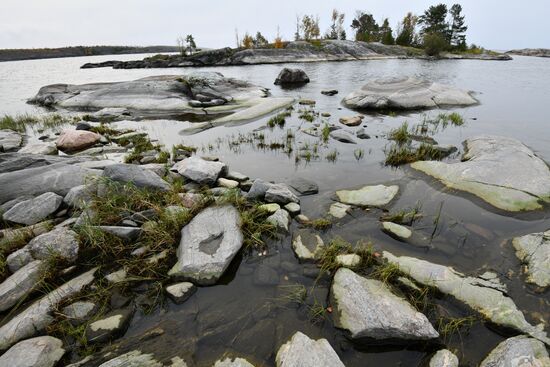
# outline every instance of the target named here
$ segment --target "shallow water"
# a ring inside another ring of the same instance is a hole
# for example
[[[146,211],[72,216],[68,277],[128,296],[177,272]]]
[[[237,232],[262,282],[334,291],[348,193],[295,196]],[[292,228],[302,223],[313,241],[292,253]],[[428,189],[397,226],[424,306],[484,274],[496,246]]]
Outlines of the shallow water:
[[[319,145],[319,159],[294,161],[296,150],[289,156],[282,152],[257,148],[254,143],[230,147],[228,143],[266,125],[268,117],[240,126],[215,128],[196,135],[184,136],[179,133],[189,122],[161,120],[117,123],[121,127],[143,129],[168,147],[181,143],[202,148],[199,154],[217,156],[231,167],[252,177],[284,182],[297,175],[318,182],[320,190],[318,195],[302,197],[302,212],[312,218],[323,216],[334,198],[334,191],[363,185],[394,182],[400,185],[400,195],[388,208],[396,210],[420,204],[424,217],[414,225],[415,230],[427,237],[428,248],[418,248],[392,239],[379,230],[380,210],[355,210],[322,235],[326,240],[337,235],[349,241],[370,240],[378,250],[413,256],[454,267],[459,271],[474,275],[489,270],[497,271],[509,289],[509,294],[531,323],[548,323],[550,316],[548,294],[538,294],[524,284],[520,265],[508,240],[515,236],[545,230],[550,226],[547,210],[528,215],[504,215],[471,196],[451,191],[406,167],[396,169],[383,166],[384,148],[389,144],[384,134],[404,121],[414,124],[423,120],[423,112],[397,116],[367,115],[363,124],[371,139],[358,141],[358,145],[344,144],[331,140],[327,146]],[[302,275],[302,267],[294,257],[289,238],[271,245],[268,257],[237,259],[222,285],[202,288],[182,306],[168,305],[166,310],[135,318],[126,337],[132,337],[158,325],[164,329],[164,335],[140,343],[140,348],[166,360],[179,354],[205,366],[226,352],[246,357],[258,365],[273,365],[277,348],[298,329],[315,338],[326,337],[347,366],[379,365],[390,366],[419,366],[437,346],[407,346],[387,347],[351,344],[331,323],[329,315],[323,322],[312,323],[305,308],[284,300],[290,285],[301,284],[310,289],[315,281]],[[467,120],[463,127],[449,127],[435,134],[434,138],[441,144],[460,145],[465,138],[484,133],[510,136],[519,139],[546,161],[550,161],[550,135],[547,108],[550,79],[550,61],[540,58],[516,57],[510,62],[464,60],[458,61],[389,60],[295,64],[305,70],[312,82],[298,89],[284,90],[272,84],[282,65],[204,68],[270,88],[273,95],[317,100],[315,111],[331,113],[330,121],[336,123],[339,117],[356,114],[340,105],[341,98],[370,79],[383,76],[414,75],[474,91],[480,105],[456,110]],[[78,69],[85,62],[105,61],[114,57],[95,57],[41,60],[0,63],[0,113],[36,112],[36,108],[25,103],[41,86],[54,83],[80,83],[129,80],[152,75],[188,73],[202,69],[140,69],[136,70]],[[470,331],[443,341],[450,350],[456,349],[462,365],[477,365],[504,336],[477,322]],[[288,128],[295,132],[296,148],[305,144],[313,145],[320,140],[298,132],[298,127],[307,125],[295,110],[283,129],[263,130],[266,142],[282,140]],[[260,266],[268,266],[278,272],[280,285],[257,285],[254,273]],[[456,316],[463,313],[451,300],[441,299],[436,302]],[[319,94],[322,89],[339,89],[339,95],[330,97]],[[335,148],[338,152],[337,161],[329,162],[324,157]],[[358,160],[353,156],[356,149],[364,150],[364,157]],[[116,59],[137,59],[134,54]],[[427,116],[434,116],[441,111],[427,111]],[[440,218],[436,226],[434,220],[440,211]],[[448,159],[460,159],[459,153]],[[317,287],[329,286],[321,282]]]

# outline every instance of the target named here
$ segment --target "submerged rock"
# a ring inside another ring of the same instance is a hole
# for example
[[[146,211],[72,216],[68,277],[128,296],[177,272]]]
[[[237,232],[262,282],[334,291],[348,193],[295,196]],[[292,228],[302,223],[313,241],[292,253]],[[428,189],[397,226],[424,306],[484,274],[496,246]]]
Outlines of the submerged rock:
[[[4,220],[20,224],[32,225],[42,221],[52,214],[55,213],[63,201],[63,197],[51,192],[48,192],[31,199],[19,203],[15,205],[2,216]]]
[[[517,307],[511,298],[506,296],[488,281],[480,278],[466,277],[449,267],[406,256],[397,257],[388,252],[384,251],[383,256],[391,263],[398,266],[400,270],[421,284],[435,287],[441,292],[452,296],[470,307],[498,326],[515,330],[532,336],[550,345],[550,341],[545,332],[529,324],[522,313]]]
[[[351,209],[351,206],[349,205],[338,202],[331,204],[330,208],[329,209],[329,214],[336,218],[340,219],[345,217]]]
[[[74,130],[68,129],[63,131],[63,132],[56,141],[56,145],[59,150],[66,152],[73,152],[82,150],[92,146],[100,140],[101,136],[93,132],[84,130]]]
[[[290,179],[289,185],[301,195],[310,195],[317,194],[319,190],[317,183],[314,182],[300,177],[296,177],[291,180]]]
[[[187,279],[197,284],[204,285],[214,284],[223,274],[243,244],[243,237],[240,227],[241,220],[239,212],[232,206],[227,205],[216,207],[209,207],[194,217],[192,221],[181,230],[181,240],[177,251],[178,261],[170,271],[169,274],[174,277]]]
[[[307,229],[297,231],[292,241],[292,248],[299,259],[303,261],[313,261],[319,259],[320,256],[325,247],[324,241],[322,239],[319,235],[312,231]]]
[[[354,109],[377,110],[384,109],[417,109],[434,108],[442,106],[467,106],[479,103],[467,91],[433,82],[423,79],[419,79],[412,77],[388,77],[371,81],[366,84],[360,89],[353,92],[348,95],[343,99],[343,103],[346,107]]]
[[[357,143],[353,136],[345,131],[341,130],[335,130],[330,133],[330,137],[340,142],[352,144],[357,144]]]
[[[134,184],[136,187],[166,191],[170,190],[170,185],[159,176],[151,171],[143,168],[137,165],[129,164],[115,164],[104,167],[103,176],[112,180],[123,184],[130,183]]]
[[[2,326],[0,328],[0,352],[7,349],[22,339],[29,338],[40,332],[44,331],[47,326],[51,324],[54,320],[52,313],[55,307],[64,300],[79,293],[80,291],[93,282],[95,273],[97,269],[93,269],[71,280],[33,303],[27,308]]]
[[[383,231],[387,233],[391,236],[396,238],[397,239],[405,241],[411,238],[412,234],[412,231],[408,228],[402,225],[397,224],[392,222],[382,222],[382,227]]]
[[[182,283],[173,284],[166,287],[166,292],[169,298],[171,298],[176,304],[180,304],[184,302],[196,292],[197,288],[192,283],[186,282],[180,282]]]
[[[46,262],[36,260],[38,261],[33,261],[22,267],[0,284],[0,312],[6,311],[30,294],[40,282],[48,269]]]
[[[4,354],[0,358],[0,366],[11,367],[54,367],[65,353],[62,340],[49,336],[41,336],[22,341],[13,346]]]
[[[538,209],[542,208],[541,202],[550,202],[550,170],[545,162],[536,156],[531,150],[516,139],[498,136],[491,136],[484,135],[465,140],[466,151],[462,158],[462,162],[454,163],[448,163],[433,161],[423,161],[412,163],[411,167],[437,179],[447,186],[451,188],[471,193],[497,208],[513,212]]]
[[[279,74],[274,83],[275,85],[298,84],[302,84],[309,83],[310,80],[306,73],[302,69],[298,69],[284,68]]]
[[[436,352],[434,356],[430,360],[429,367],[459,367],[459,362],[457,356],[447,349],[443,349]]]
[[[130,308],[126,309],[116,310],[109,313],[100,319],[88,324],[85,331],[85,336],[87,341],[93,343],[103,342],[117,337],[125,332],[133,315],[133,309]]]
[[[276,356],[276,363],[277,367],[345,367],[334,350],[326,339],[321,339],[315,340],[311,339],[306,335],[300,332],[296,332],[289,341],[282,345],[279,349]]]
[[[550,366],[550,359],[544,344],[538,340],[524,336],[517,336],[505,340],[499,344],[496,348],[492,350],[488,356],[481,362],[480,367],[513,367],[517,366],[534,367],[545,367]]]
[[[6,152],[15,150],[20,147],[23,141],[23,136],[15,131],[5,129],[0,131],[0,152]]]
[[[361,206],[381,206],[386,205],[393,200],[393,199],[397,194],[399,190],[399,186],[395,185],[390,186],[380,185],[376,185],[374,186],[364,186],[363,188],[356,190],[341,190],[336,192],[338,200],[346,204]]]
[[[540,233],[536,233],[514,238],[512,243],[516,251],[516,255],[523,263],[527,264],[527,274],[528,272],[527,282],[535,284],[541,287],[546,287],[550,285],[550,231]]]
[[[334,277],[331,292],[332,303],[335,308],[334,318],[336,326],[350,332],[350,336],[354,339],[366,337],[379,340],[392,339],[417,340],[427,340],[438,338],[439,334],[433,327],[425,316],[417,311],[405,300],[393,294],[387,286],[378,280],[363,278],[347,268],[339,268]]]
[[[177,172],[182,176],[199,184],[213,186],[216,182],[221,174],[227,171],[227,165],[221,162],[208,161],[198,157],[193,156],[185,159],[175,164],[171,169],[172,171]]]

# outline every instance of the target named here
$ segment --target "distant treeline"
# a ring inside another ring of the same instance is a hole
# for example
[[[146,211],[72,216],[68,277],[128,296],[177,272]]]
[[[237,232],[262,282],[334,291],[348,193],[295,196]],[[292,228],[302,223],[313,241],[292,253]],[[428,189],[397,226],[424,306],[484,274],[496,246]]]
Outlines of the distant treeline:
[[[0,49],[0,61],[9,61],[67,57],[89,56],[100,55],[114,55],[127,54],[150,53],[173,52],[177,52],[178,48],[174,46],[150,46],[144,47],[122,46],[73,46],[75,47],[51,48],[21,49]]]

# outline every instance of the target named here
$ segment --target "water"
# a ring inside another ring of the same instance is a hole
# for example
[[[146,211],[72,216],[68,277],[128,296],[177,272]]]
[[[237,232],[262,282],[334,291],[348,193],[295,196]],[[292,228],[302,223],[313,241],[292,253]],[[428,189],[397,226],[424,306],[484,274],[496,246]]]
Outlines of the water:
[[[520,265],[508,240],[515,236],[545,230],[550,226],[547,210],[528,215],[504,215],[474,197],[449,190],[406,167],[396,169],[383,166],[384,149],[389,143],[383,135],[406,120],[412,125],[423,120],[423,112],[397,116],[367,115],[365,119],[366,131],[373,138],[351,145],[332,141],[326,146],[319,146],[319,159],[295,161],[294,153],[288,156],[282,152],[259,149],[250,143],[230,148],[229,142],[266,124],[267,117],[242,126],[215,128],[193,136],[184,136],[179,132],[192,123],[166,120],[131,122],[119,122],[118,126],[142,129],[168,147],[181,143],[202,148],[199,154],[217,156],[231,167],[252,177],[283,182],[297,176],[315,180],[320,186],[320,194],[302,198],[302,211],[312,218],[323,216],[334,199],[334,191],[370,184],[395,183],[400,184],[400,196],[389,206],[394,210],[421,205],[423,218],[414,225],[415,231],[429,238],[434,233],[430,249],[419,248],[394,240],[382,233],[379,228],[380,209],[356,210],[322,234],[326,240],[338,235],[349,241],[371,240],[376,248],[452,266],[459,271],[474,275],[489,270],[497,271],[509,289],[509,294],[531,323],[547,322],[550,316],[547,294],[538,294],[524,284]],[[124,341],[129,343],[147,330],[157,327],[165,329],[163,335],[139,343],[141,349],[165,360],[179,354],[205,366],[225,353],[247,357],[258,365],[274,365],[276,349],[298,329],[315,338],[326,337],[347,366],[379,365],[390,366],[420,366],[437,346],[385,346],[352,344],[332,324],[329,316],[323,322],[311,323],[306,307],[284,301],[290,285],[301,284],[310,289],[316,281],[302,275],[302,267],[293,256],[289,238],[270,246],[269,257],[237,258],[221,285],[201,288],[183,306],[167,305],[165,310],[149,315],[140,315],[134,319]],[[413,75],[474,91],[480,105],[456,110],[467,120],[463,127],[450,127],[433,135],[439,143],[459,145],[465,138],[484,133],[510,136],[521,140],[546,161],[550,161],[547,105],[550,80],[550,61],[538,58],[516,57],[510,62],[392,60],[299,64],[313,81],[300,89],[284,90],[272,84],[282,65],[204,68],[270,88],[273,95],[317,100],[316,111],[331,113],[330,122],[355,113],[341,106],[341,98],[370,79],[384,76]],[[113,56],[42,60],[0,63],[0,112],[9,114],[43,112],[25,103],[41,86],[54,83],[82,83],[129,80],[152,75],[185,73],[201,69],[140,69],[136,70],[78,69],[83,63],[110,60]],[[477,322],[470,331],[443,341],[448,349],[456,349],[462,365],[477,365],[504,336]],[[298,132],[298,127],[310,124],[299,120],[295,111],[283,129],[263,130],[267,141],[281,141],[289,128],[295,132],[296,147],[315,144],[319,140]],[[256,285],[254,273],[261,265],[277,269],[280,279],[278,285]],[[451,300],[444,298],[435,302],[456,317],[466,313]],[[330,98],[319,93],[324,89],[338,89],[339,94]],[[339,152],[335,163],[327,161],[324,157],[335,149]],[[363,149],[364,157],[358,161],[354,156],[355,149]],[[329,286],[328,282],[319,282],[317,289]],[[136,59],[135,54],[116,59]],[[431,111],[426,114],[431,117],[441,111]],[[441,213],[437,226],[434,220]],[[456,161],[460,154],[449,158]],[[326,302],[323,294],[319,302]]]

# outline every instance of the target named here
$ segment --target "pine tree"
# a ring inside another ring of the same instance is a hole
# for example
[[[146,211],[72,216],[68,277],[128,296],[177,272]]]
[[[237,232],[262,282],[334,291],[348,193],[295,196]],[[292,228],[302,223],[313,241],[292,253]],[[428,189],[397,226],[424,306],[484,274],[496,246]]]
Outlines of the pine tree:
[[[325,34],[325,39],[345,39],[345,38],[341,38],[343,34],[345,36],[345,31],[343,25],[345,17],[345,14],[339,13],[337,9],[333,9],[331,16],[331,21],[332,21],[331,25],[328,30]]]
[[[390,26],[388,18],[384,19],[383,24],[380,29],[381,39],[380,39],[382,43],[387,45],[391,45],[395,44],[395,40],[393,36],[393,31]]]
[[[193,53],[197,48],[194,38],[192,34],[190,34],[186,36],[186,51],[189,55]]]
[[[449,43],[458,49],[464,50],[466,47],[466,37],[464,33],[466,32],[468,28],[465,24],[464,18],[465,18],[462,14],[462,6],[459,4],[454,4],[450,10],[450,14],[452,18],[450,32]]]
[[[269,43],[267,39],[258,31],[256,34],[254,41],[254,46],[255,48],[259,48],[267,46]]]
[[[378,25],[374,18],[371,14],[361,12],[357,12],[356,17],[352,22],[351,27],[356,30],[355,40],[359,41],[372,42],[376,42],[380,40],[379,33],[380,30]]]
[[[399,27],[397,34],[396,43],[402,46],[412,46],[415,41],[415,31],[418,19],[416,16],[409,12],[403,19]]]
[[[419,24],[422,24],[421,34],[435,33],[447,38],[448,32],[448,24],[446,23],[447,11],[447,6],[444,4],[438,4],[440,5],[430,6],[419,18]]]

